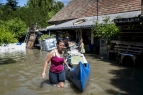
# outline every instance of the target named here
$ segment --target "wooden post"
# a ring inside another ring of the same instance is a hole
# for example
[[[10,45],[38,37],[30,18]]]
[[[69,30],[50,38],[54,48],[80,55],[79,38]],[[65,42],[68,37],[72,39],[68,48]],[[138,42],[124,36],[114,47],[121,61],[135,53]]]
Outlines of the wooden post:
[[[97,22],[98,20],[98,2],[100,1],[97,0]]]
[[[141,15],[143,15],[143,0],[141,0]]]
[[[91,44],[94,44],[94,37],[92,36],[93,32],[93,29],[91,29]]]
[[[80,38],[82,38],[82,29],[79,29],[80,33]]]
[[[50,29],[49,31],[49,37],[50,35]]]

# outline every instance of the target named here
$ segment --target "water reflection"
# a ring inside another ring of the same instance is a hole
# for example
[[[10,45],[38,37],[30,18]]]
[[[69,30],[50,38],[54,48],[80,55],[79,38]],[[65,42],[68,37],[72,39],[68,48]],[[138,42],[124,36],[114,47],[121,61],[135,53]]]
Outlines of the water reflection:
[[[19,61],[23,61],[26,60],[26,51],[13,51],[15,52],[10,53],[12,52],[7,52],[1,53],[0,51],[0,65],[10,64],[11,63],[15,63]]]
[[[138,95],[142,95],[143,93],[143,89],[142,91],[143,85],[143,75],[142,77],[143,70],[141,69],[134,68],[130,67],[119,66],[115,63],[107,62],[98,58],[97,56],[91,55],[92,56],[88,55],[85,56],[91,65],[91,76],[86,88],[84,92],[79,92],[71,82],[67,81],[66,81],[64,89],[58,88],[50,85],[49,82],[48,73],[48,69],[47,72],[47,76],[45,80],[41,80],[41,75],[43,68],[44,63],[48,52],[37,50],[32,49],[28,49],[24,52],[18,52],[0,54],[0,86],[0,95],[57,95],[55,94],[62,95],[133,95],[137,94]],[[49,69],[49,64],[47,68]]]

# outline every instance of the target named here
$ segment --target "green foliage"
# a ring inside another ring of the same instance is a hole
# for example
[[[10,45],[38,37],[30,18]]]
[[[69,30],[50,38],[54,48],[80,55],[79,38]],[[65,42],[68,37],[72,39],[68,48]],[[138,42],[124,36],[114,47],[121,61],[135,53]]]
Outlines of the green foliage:
[[[27,19],[26,23],[28,24],[26,25],[29,25],[37,23],[42,27],[44,27],[48,26],[48,22],[51,18],[52,17],[65,5],[61,2],[55,2],[55,0],[29,0],[27,3],[26,8],[22,9],[25,10],[25,14],[24,14],[25,16],[24,17],[26,16]],[[21,20],[25,21],[26,19],[25,19],[25,18]],[[33,15],[28,15],[31,14]]]
[[[50,36],[46,34],[45,34],[41,36],[40,36],[38,40],[43,40],[49,38]]]
[[[51,34],[51,37],[55,37],[56,35],[55,34]]]
[[[15,0],[7,0],[6,6],[7,4],[12,10],[16,10],[18,2]]]
[[[50,36],[47,34],[45,34],[41,36],[41,38],[40,36],[38,40],[40,41],[43,40],[54,37],[56,36],[53,34]]]
[[[10,33],[11,32],[7,32],[9,31],[3,27],[0,28],[1,33],[0,38],[0,45],[4,43],[5,43],[5,44],[18,42],[18,41],[15,37],[14,39],[14,34]]]
[[[103,19],[103,23],[95,22],[95,24],[93,28],[94,31],[93,36],[95,37],[99,37],[103,39],[107,39],[110,40],[119,33],[119,29],[113,22],[112,20],[111,22],[109,17],[105,17],[107,18]]]
[[[48,22],[54,14],[55,15],[63,6],[64,8],[64,4],[61,2],[57,2],[54,0],[28,0],[27,4],[24,6],[23,7],[17,6],[18,2],[17,1],[19,0],[7,0],[6,4],[0,4],[0,31],[4,31],[0,33],[0,43],[6,43],[17,42],[17,38],[20,41],[24,40],[25,34],[26,36],[26,31],[29,25],[30,27],[32,23],[33,24],[38,24],[38,27],[44,28],[48,26],[49,25]],[[45,37],[41,38],[42,39]]]
[[[3,12],[0,8],[0,15],[4,14],[3,13]]]
[[[19,18],[16,18],[6,21],[4,27],[10,32],[14,35],[14,37],[18,39],[19,40],[26,35],[26,31],[28,27],[26,26],[25,22],[21,21]]]
[[[0,28],[4,28],[7,32],[10,32],[13,36],[14,34],[14,37],[20,41],[21,41],[21,39],[25,37],[27,28],[28,28],[25,23],[18,18],[16,18],[6,21],[0,21]]]
[[[0,4],[0,20],[7,21],[16,17],[20,18],[23,22],[25,22],[27,26],[30,26],[32,24],[36,24],[36,23],[42,28],[44,28],[48,26],[49,25],[48,22],[51,18],[52,17],[63,7],[64,7],[64,4],[63,3],[58,1],[57,3],[56,0],[28,0],[27,4],[25,6],[21,7],[20,7],[16,5],[18,4],[12,2],[16,2],[19,0],[7,0],[7,3],[5,4]],[[11,4],[13,7],[13,3],[16,7],[17,6],[15,11],[11,8]]]

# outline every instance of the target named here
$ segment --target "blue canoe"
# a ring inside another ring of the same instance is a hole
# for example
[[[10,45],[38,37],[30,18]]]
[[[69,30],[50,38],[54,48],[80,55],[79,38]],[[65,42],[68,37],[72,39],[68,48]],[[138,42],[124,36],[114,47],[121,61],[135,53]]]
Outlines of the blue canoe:
[[[86,87],[87,84],[90,77],[90,64],[88,63],[84,63],[84,64],[81,62],[79,62],[78,65],[72,68],[70,69],[72,70],[67,70],[67,66],[65,70],[66,71],[66,75],[69,80],[82,92],[83,92]]]

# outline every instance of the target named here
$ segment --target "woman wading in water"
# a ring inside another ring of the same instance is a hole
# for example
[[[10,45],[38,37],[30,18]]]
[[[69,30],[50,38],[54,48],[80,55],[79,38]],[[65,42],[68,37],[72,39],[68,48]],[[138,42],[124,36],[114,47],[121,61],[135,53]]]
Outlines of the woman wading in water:
[[[64,41],[62,40],[58,40],[57,43],[57,49],[54,50],[49,53],[46,59],[43,70],[42,76],[43,80],[46,76],[46,72],[45,74],[47,67],[48,64],[51,60],[51,65],[49,71],[49,77],[50,83],[54,85],[56,84],[58,88],[59,87],[64,87],[65,78],[65,74],[64,65],[65,64],[67,65],[68,69],[71,69],[65,60],[63,56],[63,54],[64,54],[62,50],[63,50],[64,46]]]

